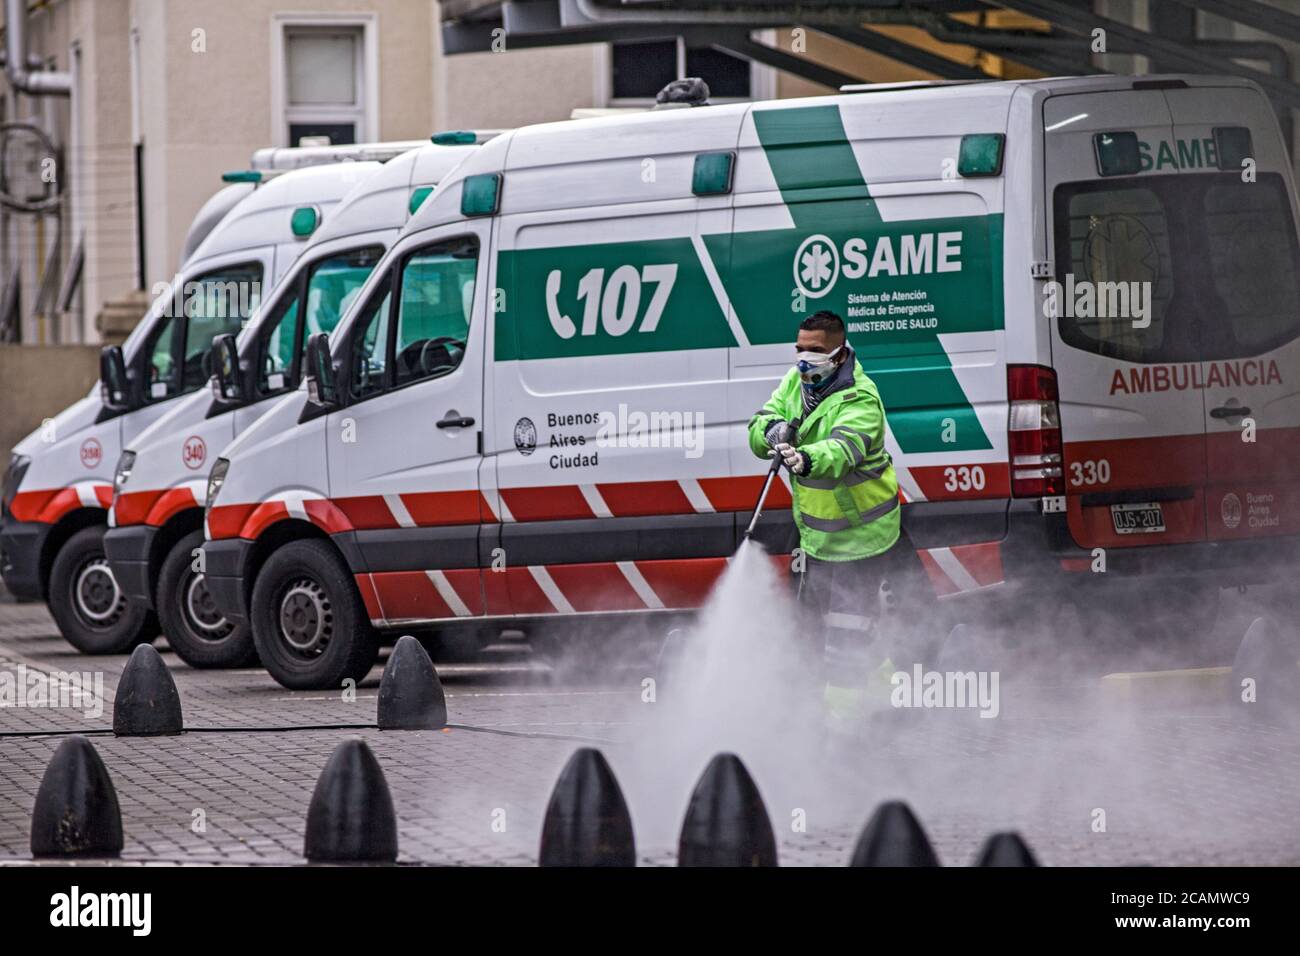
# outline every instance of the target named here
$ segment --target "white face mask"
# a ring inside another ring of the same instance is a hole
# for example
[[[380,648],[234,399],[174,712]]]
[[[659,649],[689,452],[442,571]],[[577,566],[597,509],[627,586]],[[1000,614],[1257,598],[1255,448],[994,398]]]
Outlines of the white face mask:
[[[842,344],[829,354],[801,351],[797,352],[795,366],[799,372],[802,381],[806,384],[815,386],[822,385],[834,375],[837,369],[834,360],[843,348]]]

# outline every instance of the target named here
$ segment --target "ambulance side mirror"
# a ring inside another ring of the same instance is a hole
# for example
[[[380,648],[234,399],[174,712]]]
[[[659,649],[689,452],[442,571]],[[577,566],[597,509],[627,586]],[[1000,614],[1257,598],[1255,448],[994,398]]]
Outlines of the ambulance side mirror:
[[[121,411],[130,408],[130,387],[121,346],[105,346],[100,353],[100,376],[101,400],[104,406],[113,411]]]
[[[235,336],[232,332],[218,336],[214,341],[211,352],[216,380],[217,399],[224,401],[237,401],[243,396],[243,385]]]
[[[307,365],[305,376],[307,384],[309,401],[316,405],[323,407],[337,405],[338,394],[332,357],[329,350],[328,335],[322,332],[309,336],[307,347]]]

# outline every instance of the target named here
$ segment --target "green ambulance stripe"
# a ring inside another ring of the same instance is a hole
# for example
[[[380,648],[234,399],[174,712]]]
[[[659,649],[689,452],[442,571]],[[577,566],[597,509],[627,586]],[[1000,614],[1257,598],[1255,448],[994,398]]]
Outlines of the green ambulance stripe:
[[[799,236],[842,231],[849,208],[858,234],[866,235],[893,227],[908,228],[916,223],[884,224],[856,160],[837,106],[755,110],[752,114],[758,137]],[[955,374],[935,331],[910,335],[904,350],[895,342],[881,344],[854,343],[862,364],[875,381],[887,410],[890,427],[903,453],[920,453],[993,448]],[[1001,284],[1001,215],[979,218],[986,227],[992,273]],[[739,290],[745,279],[743,243],[750,234],[736,234],[731,277]],[[980,318],[978,328],[1002,328],[1001,293],[993,291],[988,315]],[[758,344],[769,339],[747,310],[738,316],[752,343]],[[975,270],[976,281],[987,281],[989,273],[987,268]],[[785,299],[772,302],[773,311],[789,308]],[[820,308],[816,299],[807,301],[807,314]],[[785,242],[792,256],[799,240]],[[845,207],[851,200],[861,200],[861,205]]]
[[[877,203],[871,197],[842,124],[839,108],[834,106],[786,109],[755,110],[752,114],[761,145],[797,230],[816,233],[821,225],[817,209],[807,203],[832,200],[863,200],[858,212],[864,224],[880,223]]]

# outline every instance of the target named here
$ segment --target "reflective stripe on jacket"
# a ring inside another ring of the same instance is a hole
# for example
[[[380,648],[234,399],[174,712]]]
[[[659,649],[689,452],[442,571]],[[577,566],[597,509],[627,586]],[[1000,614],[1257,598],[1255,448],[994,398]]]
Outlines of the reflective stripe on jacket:
[[[807,475],[792,476],[793,512],[804,552],[821,560],[853,560],[878,555],[893,546],[900,534],[900,512],[897,482],[890,455],[884,447],[885,413],[875,385],[855,360],[853,386],[831,393],[808,416],[798,429],[795,446],[809,455],[811,466]],[[790,421],[802,414],[802,384],[797,370],[792,369],[749,423],[749,444],[755,455],[766,457],[769,450],[763,433],[776,420]]]

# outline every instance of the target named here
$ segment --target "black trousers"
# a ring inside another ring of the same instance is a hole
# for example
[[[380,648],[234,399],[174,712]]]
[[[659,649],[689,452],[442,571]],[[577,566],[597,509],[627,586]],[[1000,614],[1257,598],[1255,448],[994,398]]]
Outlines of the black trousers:
[[[859,560],[835,562],[807,557],[799,583],[798,597],[811,658],[820,658],[823,680],[838,687],[864,688],[871,673],[893,654],[902,633],[896,618],[902,607],[913,603],[924,583],[924,571],[905,532],[893,547],[879,555]]]

